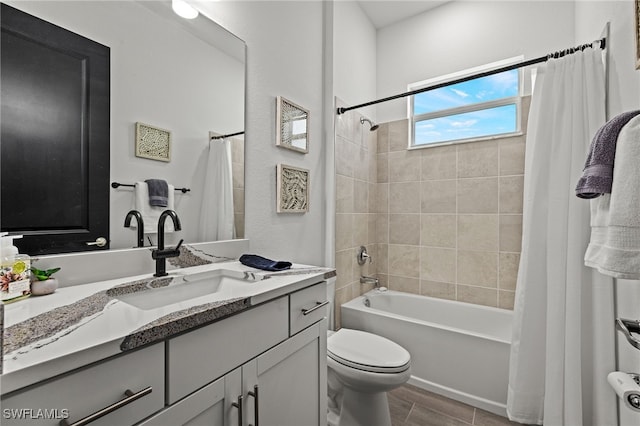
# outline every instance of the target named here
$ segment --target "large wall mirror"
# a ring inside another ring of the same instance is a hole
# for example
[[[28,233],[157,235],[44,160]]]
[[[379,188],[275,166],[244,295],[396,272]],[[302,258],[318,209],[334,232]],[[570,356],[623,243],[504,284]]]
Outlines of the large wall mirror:
[[[177,188],[188,188],[189,192],[173,191],[173,203],[182,223],[182,231],[166,235],[165,242],[171,244],[182,238],[186,243],[212,240],[202,235],[200,222],[203,194],[212,192],[205,180],[210,161],[210,144],[221,143],[219,139],[211,140],[210,135],[238,134],[244,131],[245,107],[245,43],[202,14],[189,21],[174,14],[169,1],[4,1],[7,5],[108,47],[110,51],[110,153],[104,164],[109,164],[109,208],[108,249],[132,248],[137,245],[136,230],[124,227],[125,215],[136,206],[136,191],[130,185],[150,179],[163,179]],[[171,131],[170,161],[157,161],[135,155],[136,122]],[[235,238],[244,238],[244,137],[240,135],[229,139],[232,161]],[[28,183],[25,198],[10,206],[4,203],[0,208],[20,209],[20,204],[37,202],[29,198]],[[155,244],[156,234],[145,235],[145,245]],[[125,184],[117,188],[110,188],[111,181]],[[11,233],[19,233],[20,229],[11,229]],[[55,249],[40,253],[56,253]],[[3,167],[7,158],[1,158]],[[103,207],[89,205],[90,209]],[[62,249],[58,252],[76,251]]]

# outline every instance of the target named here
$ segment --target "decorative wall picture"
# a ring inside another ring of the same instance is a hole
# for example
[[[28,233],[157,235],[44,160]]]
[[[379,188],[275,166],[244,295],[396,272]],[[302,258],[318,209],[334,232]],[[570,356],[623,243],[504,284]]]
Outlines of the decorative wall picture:
[[[308,153],[309,135],[309,111],[278,95],[276,102],[277,102],[277,116],[276,145],[285,148],[304,153]]]
[[[636,57],[636,69],[640,69],[640,0],[635,0],[635,35]]]
[[[135,134],[135,155],[139,157],[168,162],[170,161],[171,135],[170,131],[162,129],[149,125],[143,123],[137,122]]]
[[[277,213],[304,213],[309,211],[309,181],[310,175],[308,170],[281,164],[277,164]]]

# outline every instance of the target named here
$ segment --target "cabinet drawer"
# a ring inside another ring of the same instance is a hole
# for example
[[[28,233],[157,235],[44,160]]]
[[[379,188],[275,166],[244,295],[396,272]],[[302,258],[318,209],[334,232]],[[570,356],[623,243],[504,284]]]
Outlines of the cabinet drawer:
[[[70,425],[121,401],[123,405],[95,421],[90,425],[132,425],[164,407],[164,344],[160,343],[70,373],[57,379],[43,383],[23,392],[15,393],[2,400],[2,425],[55,425],[59,425],[60,420],[66,418]],[[134,394],[129,397],[124,393],[128,390]]]
[[[285,296],[199,329],[168,340],[167,358],[168,402],[171,404],[216,379],[245,362],[279,343],[287,338],[288,300]]]
[[[326,281],[298,291],[290,295],[290,335],[293,335],[308,327],[318,321],[327,316],[328,308],[327,303],[327,298]]]

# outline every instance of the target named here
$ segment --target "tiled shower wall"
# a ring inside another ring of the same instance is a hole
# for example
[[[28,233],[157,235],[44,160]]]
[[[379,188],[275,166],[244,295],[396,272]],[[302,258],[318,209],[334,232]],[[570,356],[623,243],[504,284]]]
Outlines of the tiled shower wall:
[[[377,132],[370,132],[368,122],[363,125],[359,122],[361,115],[356,111],[351,111],[336,117],[335,165],[336,169],[336,211],[335,262],[337,271],[335,305],[339,306],[369,290],[373,286],[360,284],[359,280],[362,275],[375,276],[379,259],[376,242],[377,176],[376,158],[377,154]],[[360,246],[365,246],[373,262],[360,266],[357,262],[357,254]],[[335,309],[335,317],[336,329],[340,324],[340,309]]]
[[[244,138],[235,138],[230,141],[231,143],[232,173],[234,209],[234,218],[236,234],[236,238],[244,238],[245,229],[244,228],[245,209],[244,198]]]
[[[359,123],[360,113],[351,111],[337,117],[336,126],[336,267],[338,274],[336,288],[336,302],[337,306],[367,291],[371,287],[359,284],[359,275],[376,275],[383,285],[395,290],[509,309],[513,308],[521,241],[525,135],[446,146],[408,150],[408,120],[403,120],[382,124],[376,133]],[[365,245],[373,258],[373,263],[362,267],[355,262],[359,245]],[[522,103],[522,128],[526,129],[529,101],[527,96]],[[340,324],[337,308],[336,325]]]
[[[524,136],[490,140],[407,151],[407,119],[380,126],[378,137],[378,204],[377,237],[379,262],[377,272],[381,282],[391,289],[478,304],[512,309],[514,298],[521,239],[524,159]]]

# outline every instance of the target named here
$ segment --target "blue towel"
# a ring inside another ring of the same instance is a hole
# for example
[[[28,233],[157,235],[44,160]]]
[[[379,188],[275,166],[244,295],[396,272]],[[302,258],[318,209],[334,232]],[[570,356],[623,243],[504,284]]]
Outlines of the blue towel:
[[[145,181],[148,187],[149,201],[150,206],[168,207],[168,184],[165,180],[157,179],[147,179]]]
[[[238,259],[241,263],[247,266],[253,267],[258,269],[270,271],[280,271],[288,269],[292,266],[292,262],[280,261],[274,261],[257,255],[249,254],[244,254]]]
[[[616,116],[603,125],[596,133],[592,141],[582,176],[579,180],[576,187],[576,194],[579,198],[588,199],[596,198],[606,193],[611,193],[616,146],[618,135],[623,127],[633,118],[640,113],[640,109],[623,113]]]

